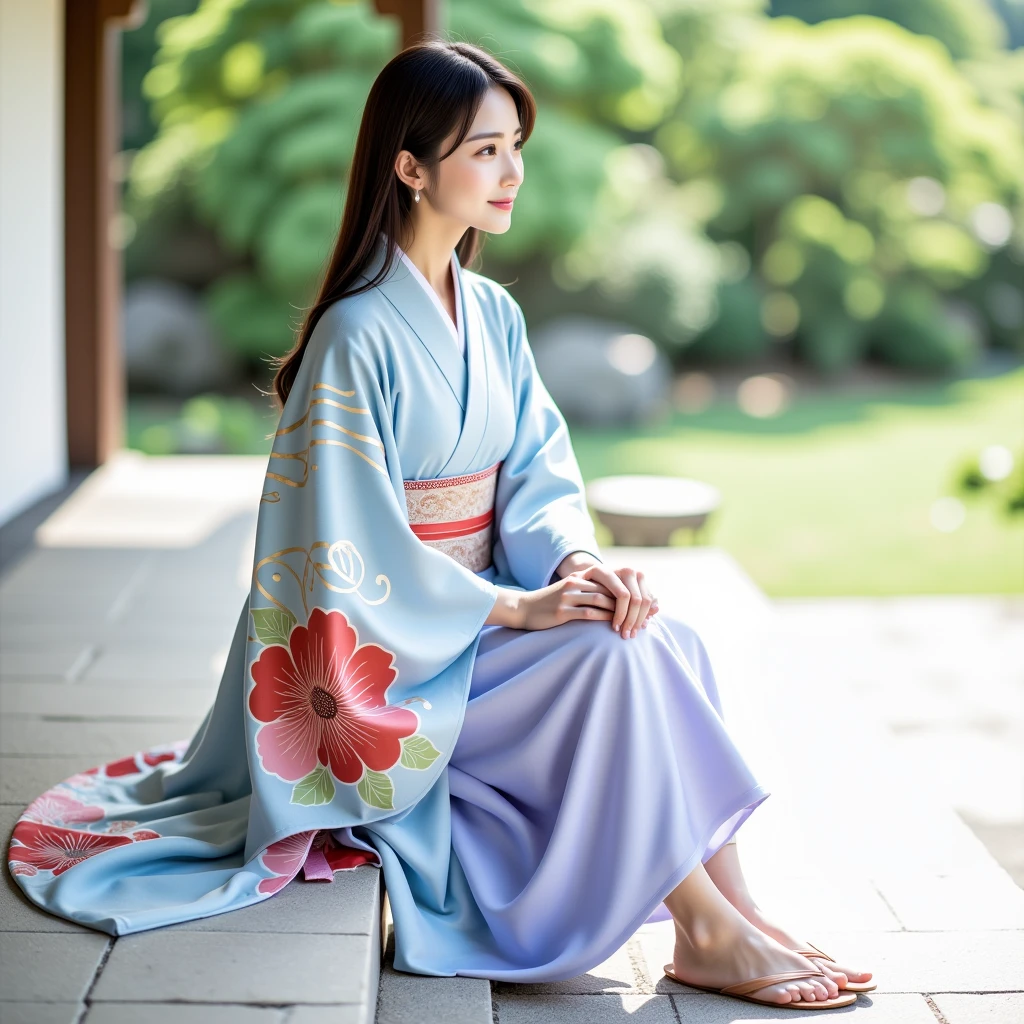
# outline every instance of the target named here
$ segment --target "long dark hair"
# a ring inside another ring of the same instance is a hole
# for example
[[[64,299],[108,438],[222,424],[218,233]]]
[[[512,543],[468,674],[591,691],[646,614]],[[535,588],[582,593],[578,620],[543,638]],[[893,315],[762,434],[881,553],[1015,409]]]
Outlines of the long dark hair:
[[[371,87],[361,120],[349,176],[348,190],[338,237],[316,298],[306,314],[291,351],[270,361],[277,367],[272,387],[282,408],[290,393],[302,356],[316,323],[333,302],[345,295],[370,290],[386,278],[395,254],[394,246],[411,211],[411,193],[393,170],[399,152],[406,148],[428,171],[428,196],[436,185],[437,165],[461,145],[489,87],[505,87],[516,105],[524,142],[532,132],[536,114],[535,100],[523,81],[480,47],[469,43],[433,39],[406,47],[383,68]],[[362,287],[351,287],[372,259],[381,231],[388,239],[389,253],[379,273]],[[462,267],[476,259],[482,245],[481,232],[471,226],[457,243],[456,253]],[[439,153],[444,140],[457,129],[457,137],[447,153]]]

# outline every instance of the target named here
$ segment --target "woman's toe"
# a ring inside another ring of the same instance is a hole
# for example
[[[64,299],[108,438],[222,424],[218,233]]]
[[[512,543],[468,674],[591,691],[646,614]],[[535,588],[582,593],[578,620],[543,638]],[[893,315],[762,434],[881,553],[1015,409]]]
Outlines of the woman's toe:
[[[848,981],[856,983],[861,983],[869,981],[872,977],[871,972],[854,971],[846,968],[840,968],[833,964],[833,971],[843,979],[840,984],[845,985]]]
[[[831,981],[835,983],[837,987],[844,987],[847,983],[847,976],[845,972],[836,970],[823,965],[827,975]]]
[[[795,997],[807,1001],[813,1001],[817,999],[817,994],[814,985],[806,982],[799,982],[794,986],[796,990]]]

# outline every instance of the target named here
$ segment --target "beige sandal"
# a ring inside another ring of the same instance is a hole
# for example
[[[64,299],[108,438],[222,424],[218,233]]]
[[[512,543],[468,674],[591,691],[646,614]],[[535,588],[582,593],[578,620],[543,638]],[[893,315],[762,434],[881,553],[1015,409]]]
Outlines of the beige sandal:
[[[873,981],[867,982],[856,982],[848,981],[846,985],[841,987],[841,991],[856,993],[864,993],[872,991],[877,988],[877,982]],[[812,943],[807,943],[808,948],[793,950],[809,959],[813,957],[823,959],[832,963],[837,963],[833,958],[816,947]]]
[[[827,977],[823,971],[815,965],[812,969],[783,972],[719,988],[696,985],[682,980],[675,975],[671,963],[664,966],[665,975],[680,984],[699,990],[727,996],[761,1005],[785,1009],[827,1009],[847,1006],[855,1002],[857,998],[855,993],[841,994],[831,999],[814,1001],[796,1000],[786,1003],[751,997],[748,993],[773,984],[818,976]]]

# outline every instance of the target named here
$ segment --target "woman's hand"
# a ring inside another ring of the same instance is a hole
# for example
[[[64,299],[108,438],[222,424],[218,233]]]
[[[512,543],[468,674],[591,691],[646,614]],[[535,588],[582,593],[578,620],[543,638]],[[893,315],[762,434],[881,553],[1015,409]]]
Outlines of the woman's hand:
[[[544,629],[577,618],[610,621],[623,637],[635,636],[638,629],[646,627],[647,619],[658,611],[657,599],[650,593],[642,573],[630,568],[612,570],[601,562],[574,571],[547,587],[520,595],[519,606],[520,629]]]
[[[612,618],[616,603],[602,584],[583,577],[589,569],[572,573],[541,589],[521,593],[519,599],[517,628],[531,630],[546,629],[574,619],[608,620]]]
[[[648,619],[659,610],[658,600],[652,594],[642,571],[627,567],[612,569],[603,563],[595,563],[572,575],[579,575],[588,580],[600,583],[615,600],[612,628],[620,632],[623,638],[634,637],[640,628],[646,628]]]

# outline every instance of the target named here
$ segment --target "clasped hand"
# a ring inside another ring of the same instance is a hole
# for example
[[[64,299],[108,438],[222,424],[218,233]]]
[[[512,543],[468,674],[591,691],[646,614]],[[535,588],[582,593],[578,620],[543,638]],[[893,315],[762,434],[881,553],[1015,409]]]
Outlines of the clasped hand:
[[[520,609],[523,629],[546,629],[572,619],[610,620],[612,627],[625,639],[636,636],[639,629],[646,628],[649,618],[658,611],[658,600],[650,591],[642,572],[628,567],[612,569],[602,562],[571,572],[551,585],[523,595]]]

